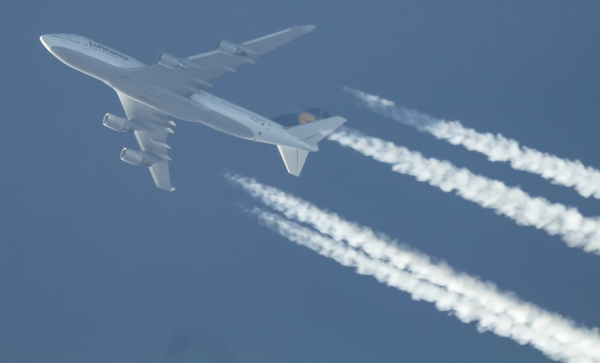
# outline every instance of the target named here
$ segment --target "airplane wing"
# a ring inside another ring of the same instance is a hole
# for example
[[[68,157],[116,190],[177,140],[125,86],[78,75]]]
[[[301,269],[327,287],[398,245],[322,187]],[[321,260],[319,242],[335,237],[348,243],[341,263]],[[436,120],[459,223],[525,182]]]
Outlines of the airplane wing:
[[[170,127],[175,125],[169,116],[156,109],[150,107],[130,98],[121,92],[117,92],[125,112],[142,151],[150,155],[153,163],[149,167],[152,176],[157,187],[169,191],[175,191],[171,186],[168,161],[172,160],[168,157],[167,152],[170,148],[167,144],[167,135],[173,132]]]
[[[210,82],[228,72],[236,72],[237,67],[249,63],[253,64],[257,58],[314,29],[315,25],[305,25],[291,28],[239,44],[235,44],[226,40],[219,40],[216,50],[182,59],[166,54],[161,53],[160,57],[165,59],[167,66],[158,64],[131,70],[143,78],[187,97],[197,90],[213,86]]]

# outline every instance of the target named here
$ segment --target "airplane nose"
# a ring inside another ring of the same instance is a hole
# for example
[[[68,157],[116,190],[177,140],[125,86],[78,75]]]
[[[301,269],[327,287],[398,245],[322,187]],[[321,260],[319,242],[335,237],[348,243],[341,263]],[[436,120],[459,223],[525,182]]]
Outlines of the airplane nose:
[[[52,46],[51,43],[50,39],[50,35],[46,34],[48,35],[44,35],[40,36],[40,40],[45,47],[50,51]]]

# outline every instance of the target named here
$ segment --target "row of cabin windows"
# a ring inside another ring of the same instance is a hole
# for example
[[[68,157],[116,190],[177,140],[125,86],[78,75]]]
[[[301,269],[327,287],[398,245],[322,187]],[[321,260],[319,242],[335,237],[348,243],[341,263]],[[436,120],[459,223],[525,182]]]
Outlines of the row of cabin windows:
[[[82,44],[79,42],[69,38],[65,38],[60,36],[54,35],[51,36],[62,39],[73,42],[78,44]]]
[[[237,110],[254,118],[256,117],[251,114],[235,107],[229,104],[225,103],[222,104],[228,105],[227,106]]]
[[[235,107],[229,104],[223,102],[221,102],[227,106],[237,110],[243,113],[248,115],[254,120],[258,122],[264,123],[264,121],[263,121],[251,114]],[[270,127],[270,124],[269,125]]]

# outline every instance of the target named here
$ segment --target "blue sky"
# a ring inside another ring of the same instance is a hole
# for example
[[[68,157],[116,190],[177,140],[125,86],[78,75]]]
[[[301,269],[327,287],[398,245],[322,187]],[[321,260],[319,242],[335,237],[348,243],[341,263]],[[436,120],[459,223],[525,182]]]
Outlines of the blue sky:
[[[170,139],[173,194],[156,189],[147,171],[119,161],[122,147],[138,148],[134,137],[102,127],[104,113],[124,115],[117,96],[109,87],[60,63],[37,39],[45,33],[76,32],[152,65],[159,50],[183,56],[210,51],[220,37],[239,43],[295,25],[316,24],[317,30],[216,82],[212,93],[270,118],[313,106],[347,118],[349,126],[479,173],[556,202],[577,207],[586,217],[600,215],[600,202],[504,164],[488,162],[485,157],[385,119],[361,107],[341,87],[348,86],[379,95],[434,116],[457,120],[479,131],[500,133],[533,148],[600,168],[597,145],[600,134],[600,5],[592,1],[479,2],[411,1],[216,2],[142,2],[138,1],[26,2],[3,3],[0,20],[3,51],[0,147],[3,155],[0,179],[0,360],[4,362],[380,362],[548,362],[540,352],[489,333],[478,333],[474,324],[464,324],[432,307],[290,242],[263,227],[238,207],[256,203],[222,179],[227,170],[256,178],[393,237],[458,269],[496,283],[500,288],[589,327],[600,327],[600,259],[533,228],[522,227],[477,205],[392,171],[389,167],[325,140],[309,158],[299,179],[287,174],[276,147],[237,139],[200,125],[180,121]]]

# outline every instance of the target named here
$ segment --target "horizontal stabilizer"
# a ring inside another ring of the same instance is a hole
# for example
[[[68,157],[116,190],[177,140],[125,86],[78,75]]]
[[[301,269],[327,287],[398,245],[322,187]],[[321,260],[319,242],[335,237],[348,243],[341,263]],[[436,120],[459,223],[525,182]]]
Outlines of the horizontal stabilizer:
[[[327,136],[344,123],[347,120],[339,116],[335,116],[317,121],[310,122],[300,125],[287,128],[286,131],[295,137],[311,145],[315,145],[320,141]]]
[[[304,164],[308,154],[308,150],[299,149],[285,146],[277,145],[279,151],[283,159],[288,172],[293,175],[299,176]]]
[[[272,119],[285,126],[290,125],[284,129],[292,136],[310,145],[315,145],[330,134],[347,120],[338,116],[331,117],[327,112],[314,108]],[[288,146],[277,145],[288,172],[293,175],[299,176],[304,165],[309,151],[304,149],[299,149]]]

